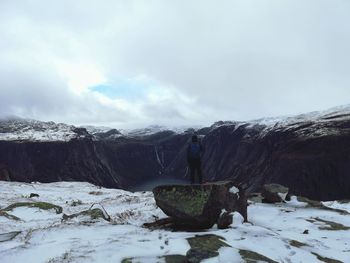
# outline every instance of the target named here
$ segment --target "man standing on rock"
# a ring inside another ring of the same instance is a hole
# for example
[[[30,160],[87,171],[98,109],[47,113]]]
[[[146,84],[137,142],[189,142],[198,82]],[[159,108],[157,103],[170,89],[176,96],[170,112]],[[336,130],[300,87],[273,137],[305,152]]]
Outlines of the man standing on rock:
[[[198,183],[202,185],[202,180],[201,161],[201,157],[203,152],[203,148],[198,139],[197,135],[193,135],[192,138],[191,142],[188,146],[187,151],[187,159],[190,171],[191,180],[191,184],[194,184],[196,180],[195,181],[195,176],[197,173]]]

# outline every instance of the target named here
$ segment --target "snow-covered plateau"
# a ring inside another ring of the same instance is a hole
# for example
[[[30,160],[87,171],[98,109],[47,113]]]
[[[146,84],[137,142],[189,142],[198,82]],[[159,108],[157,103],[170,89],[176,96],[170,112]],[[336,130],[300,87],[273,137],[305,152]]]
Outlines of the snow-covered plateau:
[[[108,189],[81,182],[63,182],[44,184],[36,183],[2,182],[0,184],[0,263],[24,262],[28,263],[53,262],[121,262],[129,257],[135,260],[123,262],[166,262],[165,255],[185,255],[190,248],[188,239],[197,235],[217,235],[229,246],[218,249],[219,255],[205,260],[203,262],[323,262],[350,262],[350,203],[333,201],[322,204],[333,209],[325,209],[314,207],[307,207],[306,203],[300,202],[294,197],[289,202],[278,204],[265,204],[251,201],[248,210],[248,223],[242,223],[238,215],[229,229],[221,230],[215,227],[203,232],[192,232],[163,230],[151,230],[143,227],[144,223],[167,217],[162,211],[156,207],[152,192],[131,192],[115,189]],[[254,261],[248,261],[246,257],[251,252],[259,258]]]

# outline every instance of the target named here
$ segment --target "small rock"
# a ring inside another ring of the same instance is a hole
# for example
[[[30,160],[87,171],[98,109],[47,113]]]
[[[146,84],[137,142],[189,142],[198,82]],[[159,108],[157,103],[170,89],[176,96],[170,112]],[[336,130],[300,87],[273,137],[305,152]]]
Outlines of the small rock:
[[[265,184],[262,189],[262,196],[264,197],[264,201],[268,203],[273,203],[284,202],[288,194],[289,190],[287,187],[277,184]]]
[[[206,259],[218,256],[219,253],[217,252],[195,248],[194,249],[190,249],[186,254],[186,255],[188,262],[193,263],[198,263],[205,259]]]
[[[99,191],[92,191],[88,193],[91,195],[103,195],[103,192]]]
[[[309,234],[309,230],[304,230],[303,234]]]
[[[31,193],[29,197],[29,198],[38,197],[39,197],[39,194],[33,193]]]
[[[218,220],[217,225],[219,229],[226,229],[232,224],[233,220],[232,214],[228,212],[225,212],[221,214]]]
[[[219,249],[223,247],[230,247],[229,245],[225,243],[225,239],[219,236],[213,235],[197,235],[194,237],[188,238],[187,240],[191,248],[191,249],[187,251],[186,255],[187,259],[187,262],[194,263],[198,263],[203,261],[203,260],[218,256],[219,254]]]

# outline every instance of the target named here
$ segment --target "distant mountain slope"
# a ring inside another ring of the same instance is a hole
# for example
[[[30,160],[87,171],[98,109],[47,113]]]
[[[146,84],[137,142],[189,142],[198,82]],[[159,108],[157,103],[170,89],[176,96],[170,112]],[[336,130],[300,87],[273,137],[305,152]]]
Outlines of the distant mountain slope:
[[[61,123],[57,124],[53,122],[44,122],[33,120],[17,118],[10,119],[0,119],[0,140],[5,141],[68,141],[74,139],[79,139],[91,137],[91,135],[84,129]]]
[[[291,117],[269,118],[244,122],[218,122],[209,127],[197,129],[197,133],[201,135],[204,148],[203,165],[204,181],[230,179],[242,184],[251,192],[256,191],[265,183],[275,182],[289,186],[294,193],[325,200],[350,198],[350,106],[344,106],[321,112],[315,112]],[[160,183],[170,179],[188,180],[186,157],[186,146],[193,132],[191,129],[178,131],[173,131],[158,127],[127,133],[115,129],[99,131],[60,124],[21,120],[6,120],[0,122],[0,179],[25,182],[36,181],[49,182],[65,180],[84,181],[108,187],[119,187],[132,190],[136,186],[156,181]]]

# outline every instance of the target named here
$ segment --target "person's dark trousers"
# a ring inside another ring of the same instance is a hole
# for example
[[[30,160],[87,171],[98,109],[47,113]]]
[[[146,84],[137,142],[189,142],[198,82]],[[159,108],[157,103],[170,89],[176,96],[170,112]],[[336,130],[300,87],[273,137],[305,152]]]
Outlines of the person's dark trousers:
[[[190,160],[189,163],[190,172],[191,180],[191,184],[197,183],[196,182],[196,176],[197,174],[198,183],[201,184],[202,184],[202,177],[201,164],[201,160]]]

